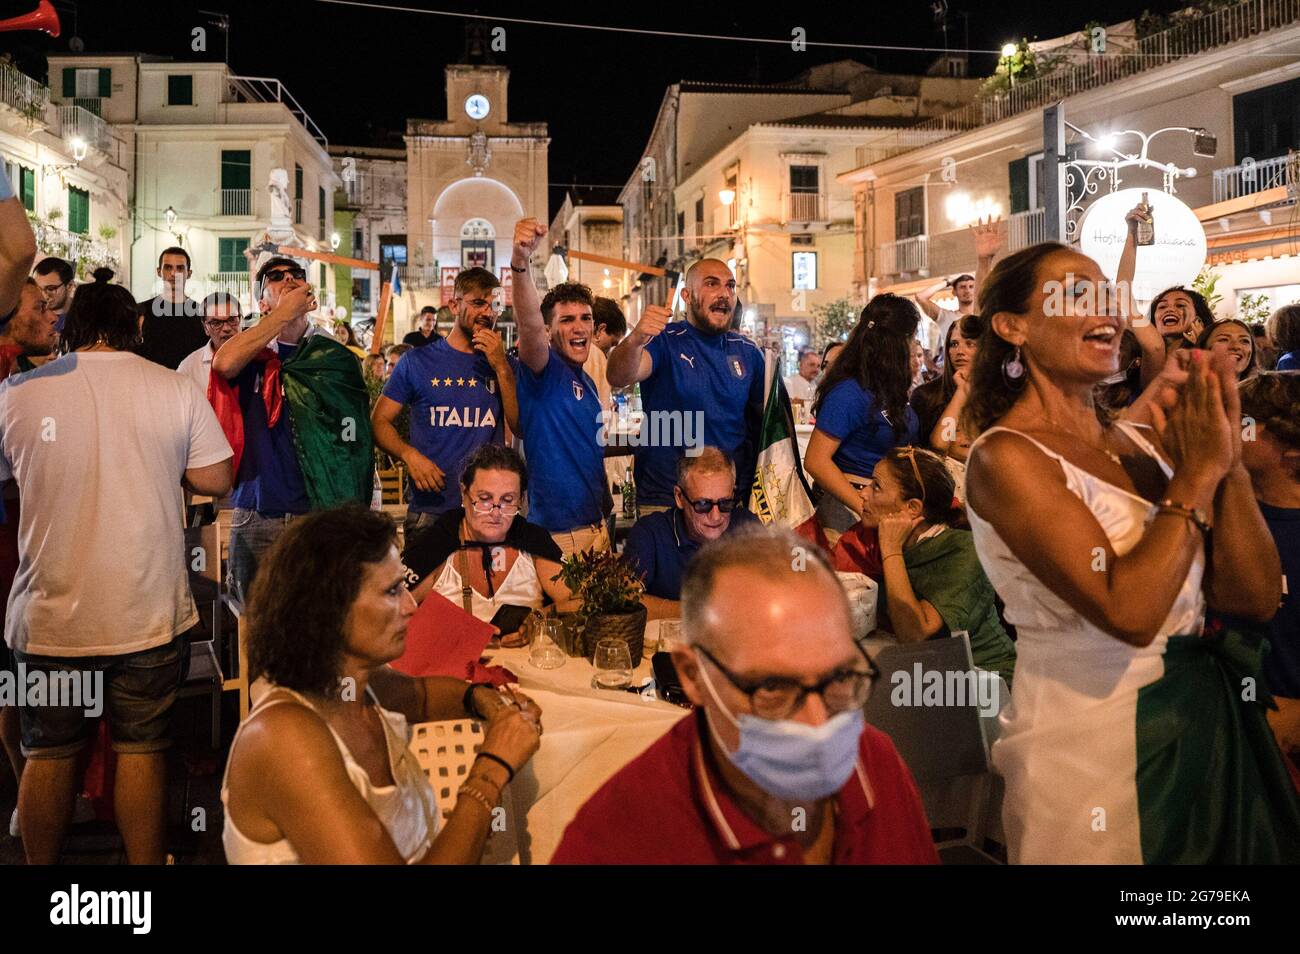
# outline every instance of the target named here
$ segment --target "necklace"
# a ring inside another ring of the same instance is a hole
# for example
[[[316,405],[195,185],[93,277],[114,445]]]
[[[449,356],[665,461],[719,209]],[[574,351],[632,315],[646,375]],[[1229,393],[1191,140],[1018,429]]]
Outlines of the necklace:
[[[1110,459],[1117,465],[1122,467],[1122,462],[1120,456],[1109,448],[1109,443],[1110,425],[1102,425],[1102,447],[1092,441],[1059,423],[1050,417],[1046,417],[1047,422],[1053,425],[1069,436],[1073,437],[1091,448],[1100,452]]]

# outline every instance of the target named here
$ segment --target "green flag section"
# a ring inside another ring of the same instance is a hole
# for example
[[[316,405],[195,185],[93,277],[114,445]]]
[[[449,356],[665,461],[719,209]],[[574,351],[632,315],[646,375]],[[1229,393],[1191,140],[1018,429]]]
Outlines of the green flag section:
[[[318,334],[309,337],[282,369],[284,391],[298,458],[313,511],[349,503],[368,504],[373,492],[373,447],[369,415],[369,396],[356,355],[328,335]]]
[[[757,465],[750,500],[750,509],[765,525],[796,528],[814,516],[814,508],[801,465],[791,405],[780,373],[780,358],[767,349],[765,367],[765,404],[758,445]]]

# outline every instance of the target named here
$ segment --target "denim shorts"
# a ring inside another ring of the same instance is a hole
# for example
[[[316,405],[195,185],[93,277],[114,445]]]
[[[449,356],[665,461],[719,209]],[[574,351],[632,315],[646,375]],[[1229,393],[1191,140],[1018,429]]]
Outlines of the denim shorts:
[[[163,751],[170,746],[170,716],[179,689],[189,671],[189,640],[182,634],[165,644],[138,652],[115,656],[57,657],[32,655],[14,649],[14,669],[22,665],[30,685],[32,673],[80,673],[85,687],[93,681],[99,696],[95,700],[109,720],[113,751],[126,754],[144,754]],[[90,741],[93,716],[88,716],[84,705],[26,705],[19,705],[22,753],[29,759],[72,757]]]

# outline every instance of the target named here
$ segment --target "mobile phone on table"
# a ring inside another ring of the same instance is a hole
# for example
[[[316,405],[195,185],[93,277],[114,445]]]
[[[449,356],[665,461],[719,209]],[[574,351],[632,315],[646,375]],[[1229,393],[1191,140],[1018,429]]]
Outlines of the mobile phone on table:
[[[687,708],[694,708],[681,684],[670,653],[666,652],[656,652],[652,658],[652,668],[659,697],[665,701]]]
[[[513,633],[520,629],[524,622],[533,611],[531,607],[506,604],[499,607],[491,621],[491,625],[496,626],[501,634],[506,635]]]

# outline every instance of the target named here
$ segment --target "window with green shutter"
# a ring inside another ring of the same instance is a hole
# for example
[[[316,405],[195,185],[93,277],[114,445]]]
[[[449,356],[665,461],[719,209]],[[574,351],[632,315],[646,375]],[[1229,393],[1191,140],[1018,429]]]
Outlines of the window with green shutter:
[[[221,190],[247,190],[251,188],[251,152],[247,150],[221,150]]]
[[[193,76],[188,74],[167,75],[167,105],[172,106],[187,105],[194,105],[193,94]]]
[[[19,190],[23,206],[28,211],[35,211],[35,174],[33,169],[25,167],[20,167],[19,174]]]
[[[247,263],[243,253],[249,246],[249,240],[245,238],[219,238],[219,271],[224,273],[241,272],[247,271]]]
[[[98,95],[102,98],[107,98],[111,97],[111,75],[112,71],[108,68],[100,68],[98,71]]]
[[[73,187],[69,187],[68,196],[68,230],[75,234],[88,234],[90,230],[90,196],[88,191]]]

